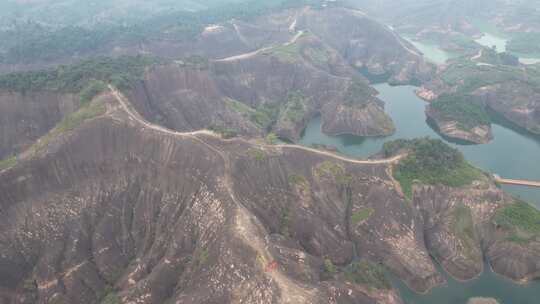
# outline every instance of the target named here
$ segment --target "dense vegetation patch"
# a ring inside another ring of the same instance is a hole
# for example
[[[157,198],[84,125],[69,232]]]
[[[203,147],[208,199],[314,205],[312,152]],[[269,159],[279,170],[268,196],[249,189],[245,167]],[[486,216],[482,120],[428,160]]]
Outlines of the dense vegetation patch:
[[[292,214],[291,216],[291,211],[288,207],[284,207],[281,211],[279,225],[279,233],[284,236],[286,237],[290,237],[291,235],[290,230],[291,220]]]
[[[346,170],[339,164],[335,162],[329,161],[325,161],[318,165],[315,170],[315,174],[319,177],[325,176],[333,178],[337,184],[342,185],[346,185],[350,183],[354,178],[349,174],[347,174]]]
[[[540,33],[520,33],[512,36],[507,45],[507,49],[513,52],[525,54],[540,54]]]
[[[412,198],[412,185],[417,182],[430,185],[444,185],[452,187],[461,187],[471,184],[474,180],[478,180],[484,177],[483,173],[478,169],[473,167],[465,161],[464,156],[456,149],[451,147],[442,141],[428,138],[408,140],[401,140],[397,142],[391,142],[384,145],[383,152],[387,155],[391,155],[397,151],[404,149],[408,151],[407,157],[401,161],[393,170],[393,176],[400,184],[406,197]]]
[[[13,26],[0,32],[5,48],[4,52],[0,54],[0,62],[9,63],[29,63],[38,61],[51,60],[90,53],[104,47],[111,43],[128,45],[147,42],[151,39],[163,39],[180,41],[192,39],[202,32],[207,25],[225,22],[232,19],[249,19],[276,11],[310,4],[320,8],[324,0],[253,0],[226,4],[200,11],[176,11],[158,14],[140,21],[138,17],[133,22],[109,23],[96,24],[90,27],[84,27],[73,25],[61,27],[50,27],[37,23],[17,23]]]
[[[348,88],[345,95],[344,99],[347,105],[352,106],[356,106],[354,105],[361,106],[366,105],[372,98],[373,93],[374,93],[372,88],[361,80],[357,79],[353,79],[352,83]]]
[[[121,303],[121,299],[120,298],[116,292],[110,292],[101,300],[100,304],[119,304]]]
[[[363,261],[351,263],[345,270],[345,278],[349,281],[357,284],[361,284],[369,286],[378,289],[387,290],[392,288],[390,283],[385,276],[384,269],[381,265],[375,264],[366,260],[361,260]]]
[[[305,177],[301,175],[297,174],[291,174],[293,175],[289,175],[288,179],[289,183],[296,186],[300,185],[304,185],[307,184],[307,181]]]
[[[106,90],[107,86],[103,81],[97,80],[91,80],[86,87],[81,90],[80,95],[80,99],[81,103],[85,103],[89,102],[96,96],[100,93]]]
[[[366,220],[372,215],[375,210],[373,208],[365,207],[366,208],[361,208],[358,210],[352,213],[351,218],[351,222],[354,226],[355,225]]]
[[[254,148],[250,148],[247,153],[252,158],[258,161],[262,161],[265,160],[266,156],[265,152],[262,150]]]
[[[496,224],[512,232],[509,240],[517,242],[526,242],[532,239],[536,236],[540,235],[540,211],[535,208],[526,202],[519,201],[515,203],[499,210],[498,211],[494,219]]]
[[[446,85],[457,88],[456,95],[465,95],[470,93],[479,88],[500,83],[517,82],[529,85],[533,88],[540,88],[540,66],[536,65],[530,65],[523,67],[500,64],[482,64],[465,58],[461,58],[453,61],[451,65],[441,74],[440,78]]]
[[[10,168],[16,165],[17,163],[17,159],[15,156],[11,156],[2,160],[0,160],[0,171],[6,169]]]
[[[282,109],[280,114],[281,118],[291,122],[296,123],[301,122],[304,118],[306,111],[307,106],[306,104],[307,100],[305,96],[302,92],[296,91],[288,93],[287,99]]]
[[[128,55],[116,58],[100,57],[90,59],[74,65],[61,66],[53,70],[36,71],[15,73],[0,76],[0,89],[19,92],[23,92],[39,90],[50,90],[77,93],[87,89],[85,93],[86,96],[92,95],[95,91],[99,90],[101,85],[96,80],[112,84],[121,90],[128,89],[138,80],[142,78],[145,70],[148,66],[161,62],[159,59],[142,56],[129,57]],[[89,88],[86,86],[93,86]]]
[[[458,127],[463,130],[469,130],[477,126],[490,124],[490,118],[484,107],[474,102],[473,98],[469,96],[459,95],[453,95],[443,94],[438,99],[431,103],[431,107],[445,120],[453,120],[458,122]]]
[[[255,112],[250,113],[250,120],[264,130],[269,130],[272,125],[274,124],[277,119],[279,112],[279,106],[276,104],[265,103],[258,106],[255,110]]]
[[[493,49],[484,48],[481,52],[480,57],[474,60],[483,63],[495,65],[500,65],[519,66],[519,58],[509,53],[505,52],[500,53]]]
[[[228,127],[229,126],[219,125],[212,125],[208,127],[209,130],[214,132],[220,135],[222,138],[227,139],[233,138],[237,136],[238,135],[238,131],[236,129]]]

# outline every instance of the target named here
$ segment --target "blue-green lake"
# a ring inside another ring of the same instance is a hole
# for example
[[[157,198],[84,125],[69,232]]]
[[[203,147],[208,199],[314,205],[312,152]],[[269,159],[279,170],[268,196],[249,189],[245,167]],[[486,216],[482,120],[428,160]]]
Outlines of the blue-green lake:
[[[382,138],[368,138],[349,136],[327,136],[321,132],[321,120],[319,116],[310,122],[305,131],[300,143],[304,145],[323,144],[336,147],[341,153],[351,156],[364,158],[377,153],[385,142],[400,138],[415,138],[427,136],[435,138],[443,138],[427,124],[424,112],[426,103],[415,95],[416,87],[408,86],[393,87],[386,84],[374,85],[380,93],[379,97],[386,102],[386,111],[393,119],[397,129],[394,135]],[[484,145],[470,145],[450,144],[463,152],[468,161],[486,171],[498,174],[506,178],[540,180],[540,138],[519,132],[504,123],[493,125],[493,133],[495,138],[491,143]],[[535,282],[525,285],[518,285],[487,270],[478,278],[469,282],[463,283],[448,278],[448,284],[442,287],[436,288],[426,295],[420,295],[411,291],[400,282],[396,281],[395,285],[400,291],[407,304],[465,304],[470,297],[491,297],[499,299],[503,304],[540,304],[540,282]],[[513,195],[518,196],[540,209],[540,189],[515,186],[504,186],[505,190]]]

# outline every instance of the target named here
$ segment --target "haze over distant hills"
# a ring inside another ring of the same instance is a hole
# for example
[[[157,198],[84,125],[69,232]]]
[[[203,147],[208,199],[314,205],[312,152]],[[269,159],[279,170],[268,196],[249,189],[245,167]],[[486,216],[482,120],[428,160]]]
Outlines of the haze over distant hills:
[[[346,135],[364,139],[391,136],[397,129],[373,83],[418,86],[418,94],[430,102],[425,112],[444,135],[480,144],[491,140],[491,109],[524,131],[540,133],[540,106],[538,101],[539,65],[525,66],[514,56],[475,44],[441,66],[429,62],[403,34],[425,37],[444,29],[472,40],[478,29],[471,25],[474,18],[496,19],[508,29],[520,9],[498,2],[402,1],[355,1],[278,0],[264,1],[58,1],[36,1],[9,1],[1,3],[0,83],[0,304],[240,303],[402,304],[403,300],[389,275],[422,294],[446,283],[443,271],[460,280],[472,280],[482,273],[486,262],[497,273],[516,282],[528,282],[540,277],[540,211],[505,192],[492,175],[469,164],[461,152],[442,141],[428,138],[391,140],[376,154],[365,160],[344,156],[329,146],[306,147],[298,144],[310,120],[321,116],[321,132],[331,136]],[[521,9],[534,3],[523,1]]]

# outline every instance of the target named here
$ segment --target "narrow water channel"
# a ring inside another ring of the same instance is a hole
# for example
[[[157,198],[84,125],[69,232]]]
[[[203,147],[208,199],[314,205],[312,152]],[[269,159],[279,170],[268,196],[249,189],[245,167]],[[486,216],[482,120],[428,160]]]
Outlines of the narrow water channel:
[[[380,92],[379,97],[386,102],[386,111],[392,118],[396,124],[397,132],[390,137],[378,138],[366,138],[350,136],[331,137],[321,133],[321,120],[319,116],[310,122],[300,142],[302,145],[323,144],[336,147],[341,153],[351,156],[360,157],[367,157],[379,151],[385,142],[400,138],[415,138],[427,136],[435,138],[443,138],[428,126],[424,112],[425,102],[416,96],[414,92],[416,88],[411,86],[392,87],[386,84],[379,84],[374,87]],[[496,173],[507,178],[540,180],[540,139],[518,132],[503,123],[493,125],[494,140],[490,143],[485,145],[460,145],[453,143],[449,143],[462,151],[469,162],[489,172]],[[523,286],[515,284],[489,271],[485,271],[478,279],[464,283],[447,278],[449,282],[446,286],[440,287],[435,289],[427,295],[420,295],[413,292],[400,282],[395,279],[395,285],[400,291],[407,304],[465,304],[470,297],[491,297],[499,299],[503,304],[540,304],[540,280]],[[503,186],[506,191],[527,201],[540,209],[540,189],[512,186]]]

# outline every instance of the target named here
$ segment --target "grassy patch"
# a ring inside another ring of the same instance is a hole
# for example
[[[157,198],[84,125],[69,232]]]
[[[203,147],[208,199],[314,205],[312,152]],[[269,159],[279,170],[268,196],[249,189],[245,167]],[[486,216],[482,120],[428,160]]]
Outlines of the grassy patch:
[[[372,208],[360,208],[358,211],[354,212],[351,216],[351,222],[354,226],[355,225],[366,220],[373,214],[375,210]]]
[[[12,167],[16,165],[17,164],[17,160],[16,156],[12,156],[5,159],[1,160],[0,161],[0,170],[4,170]]]
[[[520,33],[512,36],[507,45],[508,50],[513,52],[525,54],[540,54],[540,33]]]
[[[288,179],[289,183],[293,185],[303,185],[307,183],[307,181],[305,177],[301,175],[295,174],[293,174],[288,177]]]
[[[252,148],[248,150],[248,155],[258,161],[262,161],[266,158],[266,154],[261,150],[253,148]]]
[[[484,107],[481,106],[475,103],[470,96],[458,95],[445,95],[447,94],[441,96],[431,104],[431,107],[441,115],[443,119],[457,121],[458,123],[458,127],[463,130],[469,130],[477,126],[490,124],[490,118]]]
[[[275,105],[271,104],[262,104],[256,108],[254,112],[250,113],[250,120],[261,128],[265,130],[269,129],[275,122],[279,113],[279,107]]]
[[[329,280],[334,278],[335,276],[340,270],[332,261],[331,259],[327,258],[325,258],[323,262],[323,268],[321,274],[321,280],[324,281]]]
[[[364,260],[359,262],[355,262],[349,265],[345,270],[345,279],[353,283],[365,285],[378,289],[385,290],[391,289],[391,285],[385,276],[383,267],[377,264]]]
[[[230,98],[226,98],[225,101],[226,105],[231,109],[236,112],[240,113],[243,115],[249,115],[254,114],[255,110],[248,106],[236,100]]]
[[[461,240],[464,247],[465,253],[470,256],[475,250],[475,239],[474,225],[472,215],[470,208],[464,205],[459,205],[453,210],[452,219],[452,228],[456,236]]]
[[[281,112],[280,116],[284,119],[291,122],[296,123],[302,121],[305,115],[306,111],[306,98],[303,93],[296,91],[298,92],[292,92],[288,94],[287,100]]]
[[[274,145],[278,143],[279,138],[278,137],[275,133],[270,133],[266,136],[265,141],[266,143],[270,145]]]
[[[100,304],[119,304],[121,303],[121,299],[120,298],[117,294],[116,292],[110,292],[101,300]]]
[[[498,211],[494,219],[496,224],[512,232],[511,233],[509,240],[517,242],[527,242],[540,234],[540,212],[532,206],[525,202],[519,201]]]
[[[540,67],[537,65],[530,65],[525,67],[521,67],[507,64],[477,65],[479,62],[472,61],[467,58],[461,58],[452,63],[442,74],[440,78],[447,85],[451,87],[455,87],[456,91],[455,95],[467,95],[479,88],[491,85],[513,82],[529,85],[534,88],[540,87]],[[512,63],[516,59],[505,55],[497,55],[500,62]]]
[[[293,43],[291,44],[281,45],[273,48],[265,52],[264,54],[268,55],[272,55],[287,63],[293,63],[295,62],[301,58],[301,49],[299,44],[297,43]]]
[[[237,130],[225,126],[217,125],[213,125],[208,128],[208,129],[218,134],[223,138],[227,139],[232,138],[237,136],[238,134]]]
[[[290,237],[290,229],[291,217],[291,213],[290,209],[287,207],[282,209],[280,216],[279,231],[280,234],[286,237]]]
[[[345,95],[345,101],[347,105],[352,106],[364,106],[370,101],[373,94],[373,91],[371,87],[360,80],[354,79],[350,86],[349,86]]]
[[[406,139],[396,139],[398,140],[389,141],[383,144],[382,150],[385,157],[389,158],[395,156],[402,150],[410,149],[413,145],[413,141]]]
[[[84,121],[103,115],[106,111],[106,106],[102,103],[97,102],[86,105],[82,107],[77,111],[65,117],[58,125],[55,130],[59,132],[63,132],[70,131],[76,128],[81,125]]]
[[[312,62],[320,66],[325,65],[329,62],[331,54],[328,51],[321,47],[309,47],[305,49],[304,48],[304,53],[307,58]]]
[[[412,198],[412,189],[414,182],[431,185],[444,185],[452,187],[462,187],[470,184],[475,180],[483,179],[485,175],[478,169],[473,167],[466,162],[461,152],[449,146],[440,140],[436,140],[427,138],[418,139],[400,142],[401,147],[409,150],[408,156],[404,159],[395,167],[393,173],[394,177],[400,184],[406,196],[410,199]],[[393,146],[392,149],[396,149],[399,147]]]
[[[93,80],[89,82],[89,84],[79,93],[80,97],[80,100],[82,104],[90,102],[91,100],[99,94],[107,89],[107,87],[105,83],[101,81],[97,80]]]
[[[330,174],[334,176],[344,174],[344,170],[342,166],[335,162],[329,161],[325,161],[319,165],[316,170],[316,172],[319,176],[325,174]]]
[[[209,257],[209,253],[208,249],[204,248],[203,248],[199,250],[199,251],[195,256],[195,261],[194,261],[197,267],[201,267],[205,265],[208,261]]]
[[[335,162],[329,161],[325,161],[317,167],[315,172],[319,177],[325,175],[333,177],[337,184],[342,185],[346,185],[351,182],[353,178],[351,175],[347,174],[345,170],[342,166]]]

